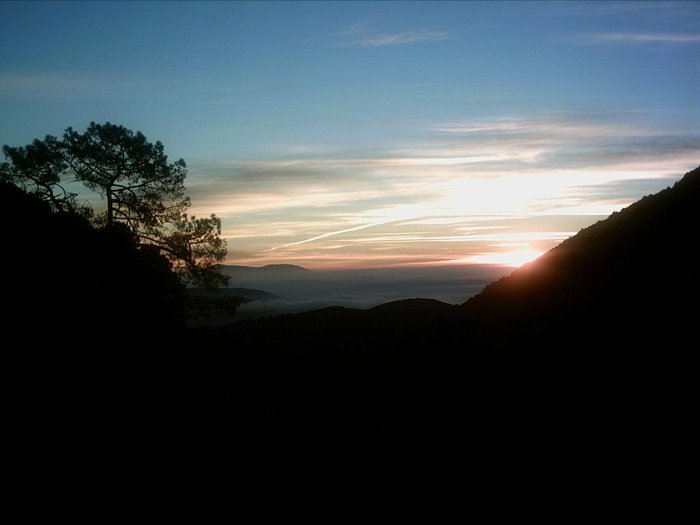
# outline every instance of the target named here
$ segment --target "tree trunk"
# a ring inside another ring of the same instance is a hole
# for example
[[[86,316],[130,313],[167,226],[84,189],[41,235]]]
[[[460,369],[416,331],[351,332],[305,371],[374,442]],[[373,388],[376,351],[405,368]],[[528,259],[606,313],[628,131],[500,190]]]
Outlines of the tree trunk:
[[[107,227],[111,229],[113,225],[113,197],[111,187],[106,189],[107,207]]]

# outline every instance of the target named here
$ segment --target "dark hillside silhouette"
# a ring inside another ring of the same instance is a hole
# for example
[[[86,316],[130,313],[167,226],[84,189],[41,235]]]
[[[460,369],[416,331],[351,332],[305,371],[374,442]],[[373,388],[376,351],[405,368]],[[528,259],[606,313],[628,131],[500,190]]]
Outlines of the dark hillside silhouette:
[[[76,383],[90,399],[91,414],[102,414],[97,432],[90,417],[60,420],[67,436],[61,452],[96,469],[111,469],[156,463],[217,465],[265,493],[313,494],[316,499],[361,488],[394,502],[464,493],[469,483],[546,480],[568,487],[577,482],[593,488],[603,483],[654,483],[675,478],[688,460],[693,409],[689,392],[697,313],[700,191],[700,169],[695,169],[669,189],[647,198],[583,231],[528,266],[493,284],[461,307],[420,299],[391,303],[367,310],[330,308],[302,314],[239,322],[227,327],[190,329],[174,333],[166,317],[168,296],[157,293],[143,276],[142,255],[124,239],[105,240],[80,219],[54,214],[11,188],[2,189],[4,224],[25,216],[35,230],[50,233],[46,258],[9,259],[5,274],[30,293],[10,296],[22,308],[12,318],[29,330],[51,324],[43,338],[78,337],[86,320],[99,323],[104,307],[114,317],[132,303],[119,297],[137,297],[137,311],[161,312],[164,318],[140,342],[133,338],[116,353],[106,354],[100,340],[79,339],[92,357],[81,361],[61,353],[54,372],[93,378]],[[101,268],[115,260],[129,272],[113,287],[105,283]],[[35,245],[16,229],[9,234],[21,253],[34,253]],[[34,279],[48,261],[57,266],[56,284]],[[36,386],[35,396],[42,401],[62,390],[53,380],[50,392]],[[35,299],[48,289],[58,294],[45,303]],[[90,429],[91,443],[69,441]],[[348,522],[362,517],[343,511]],[[316,480],[312,487],[300,481],[309,477]],[[112,332],[113,324],[99,329]]]
[[[2,289],[2,316],[3,354],[8,379],[4,385],[11,393],[9,438],[13,452],[23,459],[25,471],[59,472],[68,469],[77,472],[98,467],[111,446],[120,457],[119,449],[142,439],[137,438],[139,423],[146,415],[143,409],[152,403],[139,385],[153,381],[153,373],[144,367],[144,353],[172,349],[184,329],[181,300],[182,286],[165,258],[157,250],[138,245],[126,229],[95,229],[82,216],[66,212],[54,212],[50,204],[9,184],[0,184],[0,220],[3,226]]]
[[[671,188],[645,198],[603,221],[585,229],[536,260],[486,288],[482,293],[467,301],[463,307],[467,316],[511,321],[516,318],[526,322],[539,316],[567,317],[573,314],[583,315],[587,312],[602,311],[613,313],[616,320],[621,322],[632,313],[649,316],[653,311],[661,316],[658,320],[683,317],[689,310],[687,305],[698,286],[699,270],[696,256],[700,231],[700,167],[687,174]],[[649,320],[646,330],[653,328],[653,318]]]
[[[646,479],[670,474],[683,452],[685,411],[690,408],[681,391],[683,367],[688,366],[688,342],[694,339],[692,320],[697,293],[698,211],[700,170],[693,170],[672,188],[647,198],[578,234],[534,263],[493,284],[462,307],[412,301],[386,305],[368,311],[334,308],[274,319],[240,323],[232,328],[195,333],[196,341],[208,336],[219,348],[234,340],[240,350],[216,356],[218,370],[246,370],[246,376],[217,374],[206,383],[227,383],[241,400],[255,391],[268,416],[237,405],[250,418],[241,428],[267,428],[239,443],[267,443],[278,453],[272,461],[287,465],[301,449],[314,458],[324,449],[352,472],[377,470],[377,465],[394,465],[390,480],[419,473],[427,479],[440,478],[448,467],[462,470],[470,480],[485,476],[553,476],[561,480]],[[239,466],[262,458],[254,454],[249,458],[237,456]],[[233,434],[223,432],[222,447]]]
[[[174,331],[182,326],[179,297],[183,289],[168,262],[154,246],[139,246],[126,228],[96,229],[80,216],[69,212],[53,212],[47,203],[23,192],[10,184],[1,184],[0,189],[0,211],[2,223],[6,225],[4,237],[7,253],[3,261],[4,293],[9,319],[7,326],[26,330],[24,337],[40,336],[54,343],[75,341],[78,345],[83,337],[101,335],[109,338],[109,344],[138,338],[147,333],[159,334]]]

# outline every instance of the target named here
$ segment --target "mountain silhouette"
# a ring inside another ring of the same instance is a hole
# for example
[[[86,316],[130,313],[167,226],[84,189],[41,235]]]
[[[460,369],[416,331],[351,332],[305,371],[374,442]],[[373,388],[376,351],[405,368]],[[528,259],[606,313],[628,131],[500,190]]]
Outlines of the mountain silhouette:
[[[28,442],[43,465],[66,462],[108,472],[146,463],[223,465],[250,486],[264,487],[265,493],[312,494],[318,499],[361,488],[390,501],[420,500],[445,494],[463,495],[470,483],[487,484],[508,479],[522,484],[544,479],[569,487],[576,483],[591,487],[607,482],[652,484],[675,478],[687,463],[692,446],[694,346],[700,245],[700,167],[663,192],[645,198],[582,231],[533,262],[494,283],[459,307],[422,299],[393,302],[365,310],[338,307],[273,318],[246,320],[224,327],[172,328],[165,337],[157,330],[169,317],[161,315],[143,337],[136,328],[117,348],[106,351],[106,338],[135,317],[169,305],[173,290],[160,294],[148,277],[154,262],[122,241],[92,230],[75,218],[55,217],[10,189],[0,193],[7,219],[32,213],[31,228],[51,234],[64,272],[79,284],[77,294],[54,294],[47,303],[39,300],[47,285],[31,278],[41,265],[7,257],[5,273],[19,283],[10,296],[22,309],[10,317],[31,338],[46,342],[30,353],[12,350],[28,373],[14,389],[25,397],[23,432],[33,432]],[[129,296],[114,288],[111,260],[126,264],[133,279],[120,283]],[[30,252],[31,240],[12,230],[12,242]],[[61,429],[60,436],[44,432],[36,420]],[[300,473],[317,480],[312,489],[300,482]],[[49,342],[74,341],[61,351]],[[83,332],[82,317],[98,327]],[[343,517],[344,521],[362,521],[360,516]],[[39,330],[49,318],[51,331]]]
[[[510,321],[516,316],[524,320],[545,315],[561,318],[572,313],[583,314],[587,309],[606,310],[613,308],[620,314],[628,315],[629,309],[637,313],[654,311],[663,318],[682,315],[687,311],[686,304],[698,287],[698,262],[696,256],[700,234],[700,167],[687,174],[671,188],[643,199],[580,232],[537,259],[485,288],[483,292],[467,301],[463,306],[468,315],[484,318],[496,316]]]
[[[606,478],[637,480],[668,476],[683,460],[688,438],[687,415],[692,409],[682,372],[690,366],[689,341],[693,341],[698,282],[700,168],[685,175],[675,186],[642,200],[584,230],[536,260],[491,285],[458,308],[431,301],[401,301],[364,311],[335,308],[248,322],[206,333],[218,348],[233,340],[238,348],[255,348],[219,363],[218,369],[244,368],[252,374],[236,383],[242,392],[263,390],[280,417],[272,419],[286,429],[273,440],[284,464],[300,447],[313,458],[328,450],[352,472],[377,469],[373,462],[390,462],[396,470],[392,478],[418,473],[426,479],[440,479],[448,465],[471,479],[488,479],[500,475],[598,482]]]
[[[272,264],[258,267],[238,265],[220,265],[221,270],[226,274],[234,277],[242,277],[274,278],[300,276],[309,275],[311,271],[301,266],[290,264]]]
[[[700,252],[700,168],[694,169],[668,189],[641,200],[578,233],[537,259],[490,285],[459,307],[450,340],[457,346],[477,347],[479,372],[490,381],[500,377],[515,387],[501,399],[510,420],[514,447],[539,452],[542,465],[565,470],[567,474],[605,472],[631,479],[643,475],[667,473],[683,461],[688,449],[689,382],[684,372],[691,364],[688,348],[696,338],[697,299],[700,293],[699,264],[696,254]]]

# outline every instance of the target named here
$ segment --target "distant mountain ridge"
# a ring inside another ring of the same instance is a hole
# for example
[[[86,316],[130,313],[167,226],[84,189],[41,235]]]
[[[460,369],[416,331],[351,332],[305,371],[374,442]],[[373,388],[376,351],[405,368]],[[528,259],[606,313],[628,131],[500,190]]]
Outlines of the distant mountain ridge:
[[[236,265],[221,265],[221,268],[225,270],[240,271],[270,272],[311,272],[311,271],[301,266],[290,264],[271,264],[257,267],[256,266]]]
[[[221,265],[220,267],[222,272],[230,277],[234,286],[237,281],[245,283],[246,288],[251,282],[258,286],[261,282],[282,279],[302,279],[311,277],[314,273],[303,267],[291,264],[273,264],[258,267],[239,265]]]

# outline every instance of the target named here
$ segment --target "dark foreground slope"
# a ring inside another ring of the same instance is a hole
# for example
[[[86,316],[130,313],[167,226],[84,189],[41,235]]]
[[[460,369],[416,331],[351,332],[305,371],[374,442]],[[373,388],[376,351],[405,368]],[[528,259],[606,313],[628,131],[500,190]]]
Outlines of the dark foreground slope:
[[[186,422],[184,437],[179,422],[158,445],[175,447],[180,457],[206,462],[225,460],[246,472],[263,466],[288,481],[289,473],[312,472],[324,479],[341,478],[389,492],[431,487],[449,490],[442,482],[457,471],[465,481],[519,477],[594,482],[667,478],[684,465],[691,409],[684,372],[690,367],[695,338],[698,234],[698,169],[670,189],[642,201],[581,233],[530,266],[493,285],[460,308],[429,301],[400,302],[365,311],[334,308],[293,316],[239,323],[229,328],[189,331],[191,347],[168,357],[169,365],[187,378],[180,403],[166,403],[169,421]]]
[[[688,415],[692,411],[690,371],[697,342],[698,299],[700,286],[700,167],[682,177],[673,187],[643,199],[572,237],[534,262],[497,281],[460,307],[456,340],[470,341],[500,357],[523,387],[516,394],[523,403],[513,416],[523,423],[515,435],[519,441],[523,428],[535,438],[535,444],[548,443],[543,462],[573,466],[568,472],[586,473],[598,479],[611,474],[631,479],[651,474],[660,476],[684,470],[691,442]]]
[[[92,381],[76,381],[85,390],[85,401],[72,407],[77,416],[66,420],[57,456],[95,470],[165,462],[171,466],[194,463],[225,468],[229,476],[265,493],[312,493],[317,498],[359,490],[403,499],[442,494],[461,496],[468,482],[545,479],[565,484],[673,480],[686,465],[693,410],[687,373],[692,367],[696,337],[699,244],[700,170],[695,169],[670,189],[644,200],[583,231],[531,265],[486,288],[483,293],[458,308],[434,301],[401,301],[365,311],[334,308],[292,316],[244,322],[228,327],[186,330],[147,346],[135,343],[95,364],[102,345],[91,345],[92,356],[78,371],[57,369],[71,378],[90,376]],[[340,517],[357,518],[346,504]]]

